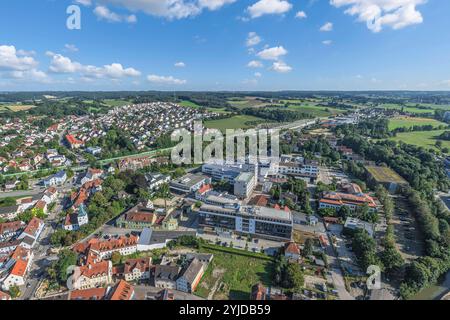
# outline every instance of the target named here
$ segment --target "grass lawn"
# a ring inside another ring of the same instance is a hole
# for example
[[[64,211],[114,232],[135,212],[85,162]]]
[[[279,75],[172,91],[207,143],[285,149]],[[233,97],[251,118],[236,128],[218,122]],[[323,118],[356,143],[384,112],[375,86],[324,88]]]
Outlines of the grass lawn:
[[[400,133],[395,137],[390,138],[389,140],[398,141],[402,141],[405,143],[418,146],[424,147],[428,149],[432,148],[433,149],[437,149],[435,146],[435,142],[438,140],[437,137],[447,130],[435,130],[433,131],[420,131],[412,132]],[[441,140],[442,142],[442,146],[445,147],[450,148],[450,141]]]
[[[214,128],[223,131],[227,129],[247,129],[253,126],[247,124],[248,122],[257,121],[264,122],[264,120],[260,118],[252,116],[244,115],[238,115],[232,117],[223,119],[206,121],[204,125],[208,128]]]
[[[422,126],[423,125],[432,125],[435,127],[437,127],[441,125],[447,126],[447,124],[443,122],[438,121],[434,119],[425,118],[403,117],[397,117],[399,118],[394,118],[389,120],[389,130],[393,130],[397,128],[407,127],[408,128],[418,125]]]
[[[214,257],[206,272],[196,290],[197,295],[206,298],[211,290],[217,282],[217,290],[214,295],[214,299],[221,299],[242,300],[249,299],[252,286],[260,282],[266,286],[270,286],[272,281],[273,267],[273,259],[267,256],[260,254],[256,254],[239,250],[210,245],[206,245],[199,250],[203,253],[213,253]]]

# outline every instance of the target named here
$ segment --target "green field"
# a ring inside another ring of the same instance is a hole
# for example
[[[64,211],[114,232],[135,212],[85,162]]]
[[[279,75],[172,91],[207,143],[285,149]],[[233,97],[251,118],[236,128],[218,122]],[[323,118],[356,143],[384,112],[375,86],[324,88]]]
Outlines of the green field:
[[[104,101],[103,99],[103,103],[107,105],[107,106],[114,107],[122,106],[131,104],[131,102],[127,100],[121,100],[109,99],[105,99]]]
[[[216,283],[218,284],[218,288],[214,295],[214,299],[248,300],[250,296],[252,286],[260,282],[266,286],[270,286],[272,281],[273,265],[273,259],[264,255],[247,252],[240,250],[207,245],[202,247],[201,252],[214,254],[213,260],[209,266],[196,290],[196,295],[206,298]]]
[[[414,114],[433,114],[435,109],[436,110],[445,110],[450,111],[450,106],[441,105],[425,104],[421,104],[418,106],[424,107],[429,109],[425,109],[417,107],[417,104],[406,104],[406,106],[403,106],[399,104],[383,104],[378,106],[378,108],[391,109],[395,109],[400,111],[403,107],[403,111],[406,112]]]
[[[205,127],[210,128],[218,129],[224,131],[227,129],[246,129],[254,126],[248,124],[248,122],[258,121],[259,122],[266,122],[262,119],[257,117],[245,115],[237,115],[232,117],[223,119],[215,120],[210,120],[205,122]]]
[[[334,115],[342,114],[344,111],[339,109],[331,108],[327,107],[317,106],[313,104],[307,104],[303,105],[290,105],[288,106],[288,110],[300,111],[313,115],[317,117],[324,117]]]
[[[271,103],[269,99],[265,99],[265,101],[261,101],[256,97],[248,97],[244,98],[234,98],[228,99],[228,103],[232,106],[241,109],[246,108],[259,107],[263,107],[269,105],[280,105],[281,107],[281,104],[273,103]]]
[[[184,100],[179,103],[181,106],[193,108],[200,108],[201,106],[195,103],[190,101]]]
[[[178,104],[184,107],[193,108],[198,109],[196,108],[201,108],[201,106],[195,103],[190,101],[185,100],[183,101]],[[208,111],[214,113],[225,114],[230,112],[225,109],[227,108],[216,108],[210,107],[205,109]]]
[[[428,149],[437,149],[435,146],[435,142],[438,140],[437,137],[447,130],[435,130],[433,131],[420,131],[412,132],[400,133],[395,137],[390,138],[389,140],[396,141],[401,141],[408,144],[424,147]],[[441,140],[443,148],[450,148],[450,141]]]
[[[436,120],[435,119],[425,118],[400,117],[396,118],[394,118],[389,120],[389,130],[393,130],[399,128],[410,128],[414,126],[432,125],[433,127],[437,127],[442,125],[447,126],[447,124]]]

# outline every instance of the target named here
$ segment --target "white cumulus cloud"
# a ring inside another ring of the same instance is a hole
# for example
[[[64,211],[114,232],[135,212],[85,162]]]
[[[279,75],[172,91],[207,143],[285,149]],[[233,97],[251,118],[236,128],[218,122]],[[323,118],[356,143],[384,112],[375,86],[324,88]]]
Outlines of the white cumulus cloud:
[[[252,68],[259,68],[263,67],[263,65],[261,61],[255,60],[250,61],[247,65],[247,67]]]
[[[260,17],[264,15],[273,14],[283,14],[291,10],[292,4],[287,1],[283,0],[260,0],[247,8],[247,9],[251,18],[256,18]]]
[[[182,85],[188,83],[186,82],[188,81],[175,78],[172,76],[166,76],[152,75],[148,75],[147,78],[148,81],[154,83],[166,85]]]
[[[286,49],[283,48],[283,46],[279,46],[275,47],[267,48],[258,53],[257,56],[265,60],[277,60],[288,53]]]
[[[82,74],[86,78],[105,78],[116,79],[124,77],[137,77],[141,75],[141,72],[133,68],[125,68],[119,63],[113,63],[109,65],[104,65],[103,67],[99,67],[91,65],[84,65],[60,54],[56,54],[52,52],[47,52],[47,54],[51,59],[49,70],[53,73],[67,74],[72,73],[78,73]]]
[[[99,19],[108,21],[109,22],[123,22],[133,23],[137,22],[137,17],[134,15],[120,15],[116,13],[111,11],[105,6],[98,6],[94,9],[94,13]]]
[[[325,32],[329,32],[333,30],[333,23],[329,22],[325,23],[320,29],[320,31]]]
[[[358,21],[366,22],[368,28],[374,32],[380,32],[385,26],[390,27],[395,30],[403,28],[411,25],[423,23],[422,13],[417,10],[416,6],[426,3],[426,0],[330,0],[331,5],[338,7],[347,7],[344,13],[357,17]]]
[[[182,68],[186,67],[186,64],[184,62],[180,61],[181,62],[176,62],[174,65],[175,67]]]
[[[291,67],[284,62],[282,61],[275,61],[270,69],[276,72],[281,73],[287,73],[291,71],[292,71],[292,67]]]
[[[305,12],[303,11],[299,11],[297,12],[295,17],[299,19],[303,19],[308,17],[307,16]]]
[[[23,71],[30,70],[36,67],[38,63],[32,56],[28,55],[30,53],[22,50],[16,50],[15,46],[0,45],[0,69],[10,70]]]
[[[260,36],[255,32],[249,32],[246,42],[246,45],[249,47],[255,46],[255,45],[259,44],[262,40]]]
[[[171,19],[182,19],[198,15],[204,10],[208,10],[212,11],[217,10],[228,4],[236,2],[236,0],[97,0],[96,3],[106,7],[109,5],[116,7],[124,8],[132,12],[142,12],[149,15]]]

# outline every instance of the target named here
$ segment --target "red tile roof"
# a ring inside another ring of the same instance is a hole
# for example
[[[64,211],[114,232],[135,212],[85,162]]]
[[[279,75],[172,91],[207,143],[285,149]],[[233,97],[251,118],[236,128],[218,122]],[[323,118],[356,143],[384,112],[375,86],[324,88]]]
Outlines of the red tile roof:
[[[110,299],[111,300],[131,300],[134,293],[134,287],[122,279],[116,287]]]
[[[268,203],[268,197],[264,195],[258,195],[254,197],[249,201],[249,205],[252,205],[257,206],[266,207]]]
[[[23,277],[25,275],[28,263],[28,261],[21,260],[17,260],[12,269],[10,273],[11,274],[17,276]]]
[[[9,222],[1,223],[0,226],[0,235],[4,233],[11,232],[15,232],[22,228],[23,226],[23,222],[19,221],[12,221],[14,222]]]
[[[151,263],[150,262],[150,258],[143,258],[141,259],[130,259],[125,262],[124,268],[124,272],[125,274],[134,272],[133,271],[133,270],[138,269],[142,272],[146,272],[150,270]]]
[[[69,295],[69,300],[103,300],[105,297],[107,293],[107,288],[91,288],[93,289],[81,290],[75,290],[70,292]]]
[[[32,236],[35,236],[37,231],[43,222],[38,218],[37,217],[33,217],[31,221],[28,224],[24,231],[24,233],[28,234]]]
[[[72,135],[68,134],[70,135],[66,135],[66,137],[65,137],[67,141],[70,145],[81,145],[84,143],[80,140],[79,140]]]
[[[109,271],[109,269],[110,261],[101,261],[103,262],[93,263],[95,264],[90,264],[80,267],[80,274],[89,278],[95,278],[103,275],[107,275]]]
[[[298,245],[294,242],[290,242],[286,244],[285,249],[285,253],[295,254],[300,255],[300,249]]]

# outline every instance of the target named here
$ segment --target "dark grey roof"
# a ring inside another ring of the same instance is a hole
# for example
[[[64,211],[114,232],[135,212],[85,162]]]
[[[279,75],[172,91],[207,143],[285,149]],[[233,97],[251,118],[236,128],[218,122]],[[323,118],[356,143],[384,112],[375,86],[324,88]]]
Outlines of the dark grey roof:
[[[195,280],[195,279],[200,272],[203,267],[203,265],[199,260],[195,259],[194,259],[185,270],[182,275],[183,279],[184,277],[188,283],[192,284]]]
[[[175,281],[179,273],[179,267],[177,266],[163,265],[157,265],[155,268],[155,280],[168,280]]]
[[[0,215],[6,214],[15,213],[18,211],[19,206],[15,205],[15,206],[4,207],[0,207]]]
[[[27,235],[27,237],[26,235],[23,239],[22,237],[22,242],[28,244],[30,246],[32,246],[34,243],[35,241],[36,240],[31,237]]]

